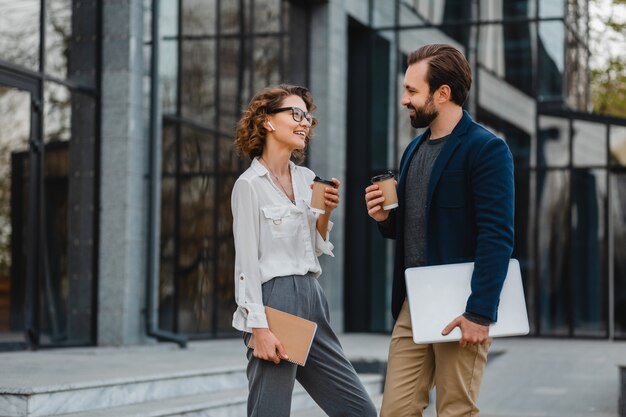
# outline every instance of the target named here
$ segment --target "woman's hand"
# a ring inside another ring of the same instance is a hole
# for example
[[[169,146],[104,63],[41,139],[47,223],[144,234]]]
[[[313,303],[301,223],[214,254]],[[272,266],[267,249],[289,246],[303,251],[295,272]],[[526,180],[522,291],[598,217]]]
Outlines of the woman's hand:
[[[253,328],[254,342],[255,348],[254,346],[253,356],[260,359],[274,362],[275,364],[279,364],[282,359],[288,359],[285,349],[281,343],[268,328]]]
[[[339,192],[340,182],[337,178],[332,178],[331,181],[335,184],[334,188],[330,186],[325,188],[325,203],[327,208],[331,211],[338,207],[339,201]]]

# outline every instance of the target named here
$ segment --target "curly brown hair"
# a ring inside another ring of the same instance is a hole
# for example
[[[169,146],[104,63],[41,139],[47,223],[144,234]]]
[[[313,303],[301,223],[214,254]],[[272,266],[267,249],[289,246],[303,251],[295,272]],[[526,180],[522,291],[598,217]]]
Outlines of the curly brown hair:
[[[313,98],[308,89],[304,87],[284,84],[268,87],[258,92],[251,100],[239,121],[237,125],[236,134],[234,141],[234,146],[236,153],[240,156],[246,155],[251,159],[261,155],[265,146],[266,134],[266,130],[263,124],[266,122],[268,114],[273,110],[280,107],[284,99],[293,95],[298,96],[303,99],[307,107],[307,111],[311,113],[316,109]],[[292,153],[292,157],[297,163],[301,163],[304,159],[305,152],[312,137],[314,128],[317,124],[317,120],[314,116],[310,128],[305,140],[305,148],[301,150],[296,150]]]

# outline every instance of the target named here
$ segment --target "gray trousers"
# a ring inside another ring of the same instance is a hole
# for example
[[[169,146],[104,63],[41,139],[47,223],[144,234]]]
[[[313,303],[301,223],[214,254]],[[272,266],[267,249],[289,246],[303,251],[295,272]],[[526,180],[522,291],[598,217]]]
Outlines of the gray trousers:
[[[248,410],[248,417],[286,417],[290,415],[292,393],[296,379],[301,384],[317,404],[331,417],[376,417],[377,411],[351,364],[345,356],[339,341],[330,326],[327,300],[317,279],[310,275],[277,277],[263,284],[262,289],[264,305],[316,322],[318,327],[304,368],[283,360],[278,365],[254,357],[252,349],[248,349],[247,354],[248,361],[247,374],[249,383]],[[250,337],[250,333],[243,333],[246,345]]]

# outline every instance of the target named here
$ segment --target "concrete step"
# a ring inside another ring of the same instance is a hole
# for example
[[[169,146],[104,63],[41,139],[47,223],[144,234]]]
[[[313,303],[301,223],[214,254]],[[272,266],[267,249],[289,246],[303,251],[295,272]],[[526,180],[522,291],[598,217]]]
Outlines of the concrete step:
[[[56,417],[238,417],[246,415],[247,388],[240,388],[173,398],[162,400],[98,410],[91,410],[79,413],[61,414]],[[308,394],[300,385],[296,384],[292,399],[292,415],[297,416],[300,411],[313,410],[317,406]],[[380,393],[382,380],[381,375],[360,375],[362,382],[370,394]]]
[[[158,375],[138,376],[114,379],[98,379],[98,375],[93,375],[93,379],[87,382],[52,385],[32,388],[28,390],[18,390],[0,387],[0,407],[2,417],[41,417],[56,416],[71,413],[87,412],[88,416],[96,410],[198,395],[206,395],[213,392],[223,392],[230,389],[246,389],[247,383],[244,367],[237,367],[230,369],[199,369],[195,371],[173,372]]]

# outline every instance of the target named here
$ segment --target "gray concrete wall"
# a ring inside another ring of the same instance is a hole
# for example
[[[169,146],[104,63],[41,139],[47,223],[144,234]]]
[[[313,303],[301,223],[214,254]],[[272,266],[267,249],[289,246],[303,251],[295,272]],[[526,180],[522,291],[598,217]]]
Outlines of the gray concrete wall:
[[[101,184],[98,325],[98,344],[104,346],[137,344],[145,341],[144,319],[142,313],[145,297],[145,264],[146,254],[145,237],[146,193],[144,181],[147,150],[143,127],[143,26],[142,0],[107,0],[103,5],[102,84],[101,139]]]

